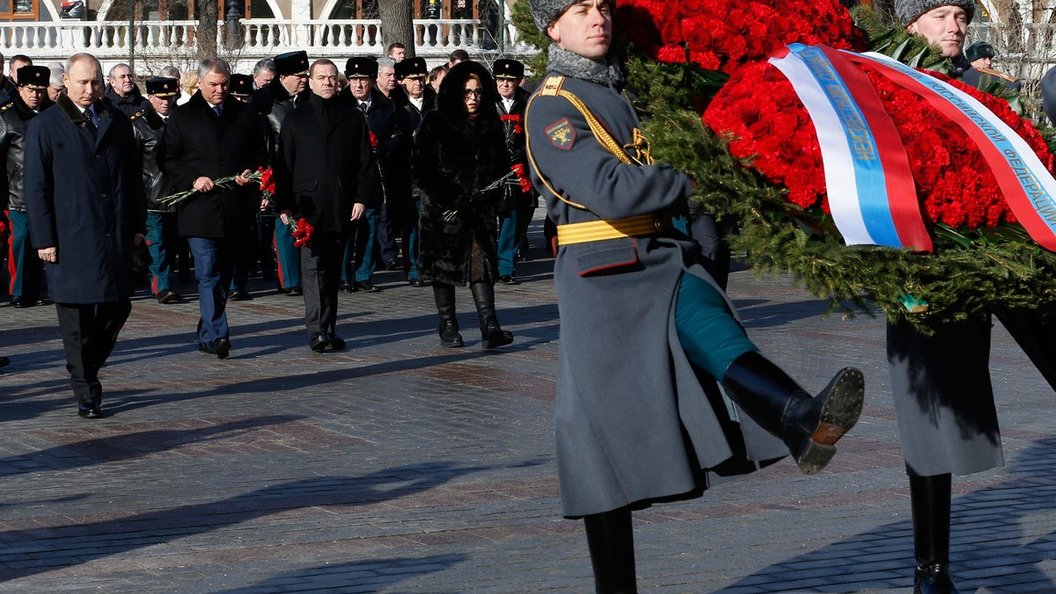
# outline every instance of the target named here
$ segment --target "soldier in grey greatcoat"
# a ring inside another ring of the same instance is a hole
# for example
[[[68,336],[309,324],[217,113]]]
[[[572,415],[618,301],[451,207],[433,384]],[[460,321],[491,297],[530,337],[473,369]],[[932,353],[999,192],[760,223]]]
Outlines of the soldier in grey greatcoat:
[[[834,454],[834,442],[855,424],[861,409],[865,386],[861,372],[850,367],[839,372],[820,395],[813,397],[758,352],[736,319],[732,306],[701,266],[695,241],[671,228],[671,211],[684,210],[694,182],[666,165],[654,165],[638,133],[639,121],[630,103],[622,96],[619,64],[609,56],[613,4],[603,0],[529,0],[535,21],[550,37],[548,76],[526,110],[527,151],[535,185],[546,200],[549,214],[558,224],[559,247],[554,272],[562,328],[555,418],[559,476],[564,516],[584,519],[598,593],[636,591],[631,511],[657,502],[694,497],[708,486],[710,476],[749,471],[790,451],[805,474],[819,471]],[[713,389],[718,378],[741,413],[734,416]],[[573,103],[574,94],[594,116],[590,118]]]

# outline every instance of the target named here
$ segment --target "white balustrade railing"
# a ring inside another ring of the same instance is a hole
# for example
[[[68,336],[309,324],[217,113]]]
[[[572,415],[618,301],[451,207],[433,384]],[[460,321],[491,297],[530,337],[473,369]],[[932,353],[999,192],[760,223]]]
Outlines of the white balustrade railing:
[[[304,49],[313,57],[338,57],[356,55],[381,55],[388,43],[379,20],[363,19],[336,20],[328,19],[301,20],[265,19],[242,19],[240,23],[237,53],[246,57],[272,55],[286,51]],[[60,21],[26,23],[0,22],[0,52],[6,55],[21,53],[36,59],[62,59],[76,52],[89,52],[102,59],[119,59],[128,56],[130,46],[129,23],[118,21]],[[413,24],[415,51],[420,56],[445,56],[455,49],[464,49],[472,53],[497,50],[498,31],[490,31],[477,19],[414,19]],[[192,20],[136,22],[134,29],[134,52],[145,55],[184,54],[193,55],[196,48],[197,22]],[[534,49],[520,42],[517,30],[507,21],[504,31],[504,52],[513,55],[532,53]],[[223,46],[226,40],[225,23],[217,22],[217,38]]]

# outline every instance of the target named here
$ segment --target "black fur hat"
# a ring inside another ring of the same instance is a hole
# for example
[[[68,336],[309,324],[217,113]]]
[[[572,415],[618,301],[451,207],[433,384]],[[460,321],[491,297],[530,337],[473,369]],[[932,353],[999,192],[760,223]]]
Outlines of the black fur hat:
[[[500,101],[495,82],[488,70],[483,64],[473,61],[464,61],[451,68],[442,80],[438,95],[438,110],[448,118],[453,120],[466,118],[464,98],[464,91],[467,80],[474,75],[479,79],[482,96],[480,102],[479,112],[481,116],[493,115],[497,118],[496,103]]]

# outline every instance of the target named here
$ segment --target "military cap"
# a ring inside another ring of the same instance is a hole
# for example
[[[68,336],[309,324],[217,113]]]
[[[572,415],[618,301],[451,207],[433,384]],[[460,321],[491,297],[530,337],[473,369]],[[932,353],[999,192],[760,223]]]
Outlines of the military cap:
[[[536,24],[540,31],[545,32],[549,25],[558,19],[568,8],[583,0],[529,0],[529,5],[531,13]],[[615,7],[615,0],[608,0],[610,9]]]
[[[253,91],[253,80],[251,75],[245,74],[232,74],[230,81],[230,94],[243,97],[250,96]]]
[[[417,57],[405,59],[395,64],[394,69],[396,77],[400,79],[411,77],[428,77],[428,66],[423,58]]]
[[[378,73],[378,65],[376,61],[367,57],[351,57],[346,63],[345,74],[347,78],[376,78]]]
[[[34,89],[45,90],[50,86],[50,69],[43,66],[25,66],[18,69],[16,73],[17,81],[17,85],[21,87],[26,87]]]
[[[166,77],[151,77],[145,82],[146,86],[147,94],[165,98],[179,95],[179,85],[177,79]]]
[[[296,51],[277,55],[274,59],[276,76],[300,74],[306,74],[309,70],[309,61],[306,51]]]
[[[512,79],[523,79],[525,67],[522,62],[511,59],[497,59],[493,65],[493,76],[497,79],[503,78]]]
[[[973,62],[976,60],[983,58],[994,58],[996,53],[992,45],[985,41],[976,41],[968,46],[964,51],[965,55],[969,62]]]
[[[970,23],[974,17],[976,0],[895,0],[894,4],[895,12],[899,20],[902,24],[907,26],[914,22],[922,15],[934,9],[945,6],[957,6],[962,8],[966,12],[967,20]]]

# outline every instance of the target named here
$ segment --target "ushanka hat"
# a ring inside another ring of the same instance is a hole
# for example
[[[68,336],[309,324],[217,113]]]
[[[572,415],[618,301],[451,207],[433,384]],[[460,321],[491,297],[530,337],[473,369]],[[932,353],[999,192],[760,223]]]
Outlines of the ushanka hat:
[[[23,66],[17,70],[16,74],[17,80],[17,86],[40,90],[46,90],[50,83],[50,69],[42,66]]]
[[[148,79],[145,83],[148,95],[152,95],[163,98],[167,97],[171,97],[179,95],[179,88],[177,79],[166,77],[153,77]]]
[[[917,20],[921,15],[934,9],[944,6],[958,6],[964,9],[966,13],[968,22],[972,21],[975,11],[975,0],[895,0],[895,11],[898,18],[902,24],[907,26]]]
[[[584,0],[529,0],[529,5],[534,21],[541,32],[545,33],[548,26],[560,17],[570,6]],[[614,8],[615,0],[607,0],[610,8]]]
[[[277,55],[274,59],[276,76],[307,74],[309,70],[309,63],[306,51],[295,51]]]

